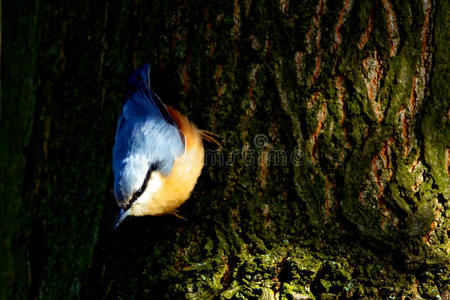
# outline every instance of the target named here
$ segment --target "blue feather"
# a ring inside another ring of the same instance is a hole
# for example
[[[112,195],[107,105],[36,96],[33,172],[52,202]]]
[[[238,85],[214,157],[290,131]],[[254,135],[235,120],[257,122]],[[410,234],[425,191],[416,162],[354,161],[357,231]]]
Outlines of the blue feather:
[[[149,75],[150,67],[147,63],[129,77],[129,82],[135,87],[135,91],[130,95],[123,107],[117,125],[115,143],[113,150],[113,169],[115,180],[114,190],[116,198],[119,202],[125,202],[130,199],[135,191],[142,185],[149,168],[153,164],[157,164],[158,168],[162,175],[169,175],[175,159],[184,152],[184,142],[177,126],[169,114],[161,100],[150,89],[150,82]]]

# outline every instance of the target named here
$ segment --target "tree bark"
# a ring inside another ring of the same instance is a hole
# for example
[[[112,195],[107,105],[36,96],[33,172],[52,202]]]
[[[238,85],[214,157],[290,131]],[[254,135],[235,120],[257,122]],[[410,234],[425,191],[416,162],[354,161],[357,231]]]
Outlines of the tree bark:
[[[324,0],[288,1],[167,1],[153,4],[138,0],[94,2],[27,1],[1,2],[1,57],[0,147],[1,245],[0,298],[67,298],[236,299],[434,298],[449,299],[450,135],[448,1],[430,0],[328,1]],[[117,210],[112,193],[111,153],[116,121],[127,90],[126,77],[144,62],[151,62],[151,87],[165,102],[179,109],[200,127],[224,136],[220,150],[208,145],[205,168],[190,199],[179,210],[188,222],[170,216],[129,218],[114,232],[112,227]]]

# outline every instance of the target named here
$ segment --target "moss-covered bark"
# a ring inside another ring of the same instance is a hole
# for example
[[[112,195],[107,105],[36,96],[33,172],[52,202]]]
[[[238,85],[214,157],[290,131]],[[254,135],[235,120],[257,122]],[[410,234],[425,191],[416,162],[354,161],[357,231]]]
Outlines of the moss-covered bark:
[[[417,297],[443,299],[450,297],[449,280],[450,149],[448,67],[448,1],[323,1],[222,1],[149,3],[137,0],[73,3],[69,1],[50,2],[37,0],[32,3],[2,2],[2,47],[0,155],[2,179],[0,183],[2,252],[0,298],[82,298],[227,299],[386,298]],[[126,76],[144,62],[152,63],[152,86],[165,102],[178,108],[199,126],[224,136],[222,150],[211,154],[220,160],[206,166],[190,200],[180,208],[188,223],[171,217],[130,218],[116,231],[111,230],[117,209],[111,191],[111,153],[116,119],[126,91]]]

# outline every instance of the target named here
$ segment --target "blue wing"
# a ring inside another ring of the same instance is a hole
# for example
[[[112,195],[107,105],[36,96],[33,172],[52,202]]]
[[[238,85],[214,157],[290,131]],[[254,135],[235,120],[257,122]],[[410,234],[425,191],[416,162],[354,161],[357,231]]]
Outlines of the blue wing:
[[[168,112],[161,100],[150,88],[150,65],[147,63],[139,69],[134,72],[128,79],[129,83],[134,86],[135,90],[125,103],[122,109],[122,113],[119,119],[117,128],[120,129],[122,125],[123,120],[122,116],[129,120],[131,119],[149,116],[158,119],[163,119],[168,123],[177,128],[178,127]]]
[[[122,109],[117,125],[115,143],[113,150],[113,169],[115,177],[115,193],[118,200],[129,198],[132,193],[142,184],[149,168],[153,164],[158,165],[157,170],[166,175],[170,173],[175,159],[184,152],[184,141],[178,127],[157,95],[150,90],[149,72],[151,67],[147,63],[130,76],[129,81],[135,88],[134,92],[129,96]]]

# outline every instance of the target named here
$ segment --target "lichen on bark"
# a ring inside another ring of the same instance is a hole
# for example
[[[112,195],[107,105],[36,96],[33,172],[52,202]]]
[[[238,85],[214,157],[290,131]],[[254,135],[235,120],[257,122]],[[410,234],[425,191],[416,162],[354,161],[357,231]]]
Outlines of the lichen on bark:
[[[444,1],[343,1],[307,0],[302,2],[237,0],[204,2],[174,1],[151,3],[137,0],[73,3],[69,1],[46,3],[36,0],[29,10],[18,4],[2,3],[2,27],[8,32],[2,36],[2,74],[1,137],[2,175],[9,180],[1,183],[3,222],[5,258],[0,291],[1,298],[63,298],[243,299],[428,298],[449,298],[449,224],[450,148],[448,84],[448,3]],[[111,229],[117,209],[113,199],[110,164],[115,124],[126,90],[126,76],[145,61],[152,64],[151,86],[166,103],[178,108],[199,126],[224,136],[221,150],[210,149],[217,160],[206,165],[190,200],[179,209],[188,222],[169,217],[129,218],[116,232]],[[21,58],[29,47],[32,51],[25,61]]]

